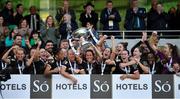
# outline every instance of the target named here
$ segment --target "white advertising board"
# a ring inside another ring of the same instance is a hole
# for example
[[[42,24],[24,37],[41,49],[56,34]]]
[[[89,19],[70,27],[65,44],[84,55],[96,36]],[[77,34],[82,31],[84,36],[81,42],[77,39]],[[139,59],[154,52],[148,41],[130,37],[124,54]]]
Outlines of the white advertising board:
[[[90,99],[90,76],[88,75],[72,75],[78,80],[77,84],[73,84],[69,79],[62,77],[64,76],[57,75],[53,75],[52,78],[52,99],[60,99],[58,98],[65,99]]]
[[[174,75],[174,95],[175,99],[180,99],[180,76],[178,76]]]
[[[4,98],[5,99],[30,99],[30,75],[11,75],[11,79],[5,82],[2,82],[1,85],[2,94]]]
[[[113,89],[112,90],[113,96],[112,94],[113,99],[132,99],[133,96],[133,99],[142,99],[146,98],[147,99],[151,99],[152,97],[152,88],[151,79],[151,75],[140,75],[140,79],[136,80],[129,79],[121,80],[120,77],[122,75],[113,75],[112,80]]]

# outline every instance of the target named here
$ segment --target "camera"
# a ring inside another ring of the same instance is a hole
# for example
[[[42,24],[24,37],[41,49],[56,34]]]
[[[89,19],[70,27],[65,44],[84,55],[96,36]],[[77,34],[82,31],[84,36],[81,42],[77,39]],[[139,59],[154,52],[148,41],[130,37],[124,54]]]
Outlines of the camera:
[[[4,82],[10,79],[11,79],[10,72],[8,69],[3,69],[5,70],[1,70],[0,73],[0,81],[4,81]]]

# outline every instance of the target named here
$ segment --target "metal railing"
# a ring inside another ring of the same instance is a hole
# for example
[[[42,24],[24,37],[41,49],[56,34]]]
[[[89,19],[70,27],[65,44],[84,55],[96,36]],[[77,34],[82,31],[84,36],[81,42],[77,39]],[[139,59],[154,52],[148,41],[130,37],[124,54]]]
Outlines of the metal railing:
[[[157,31],[157,32],[160,38],[172,38],[176,39],[180,38],[180,30],[124,30],[126,31],[120,30],[99,30],[96,32],[100,33],[108,35],[108,36],[113,35],[117,38],[122,38],[123,40],[127,38],[141,38],[142,34],[142,32],[147,32],[148,36],[149,34],[150,36],[153,31]]]

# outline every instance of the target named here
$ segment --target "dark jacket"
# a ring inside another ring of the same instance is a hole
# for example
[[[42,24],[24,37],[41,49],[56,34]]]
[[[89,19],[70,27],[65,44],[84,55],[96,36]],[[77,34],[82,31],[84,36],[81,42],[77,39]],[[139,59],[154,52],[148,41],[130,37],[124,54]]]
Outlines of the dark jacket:
[[[180,30],[180,9],[177,9],[176,14],[176,21],[177,23],[176,30]]]
[[[146,29],[145,23],[146,13],[146,9],[144,8],[138,8],[138,9],[137,13],[134,13],[132,8],[128,9],[126,12],[125,23],[124,28],[125,26],[126,30],[142,30]]]
[[[164,12],[163,12],[160,14],[156,13],[158,12],[153,12],[155,13],[152,13],[149,15],[147,20],[152,23],[150,24],[152,25],[149,25],[148,29],[153,30],[163,30],[168,29],[167,25],[168,27],[168,19],[169,21],[168,14]]]
[[[31,14],[30,14],[26,16],[25,17],[25,18],[27,21],[31,29],[33,29],[33,31],[39,30],[40,28],[40,18],[39,14],[35,14],[36,18],[36,27],[37,25],[36,30],[32,28],[34,27],[31,27]]]
[[[100,21],[103,26],[103,30],[119,30],[120,29],[119,26],[119,22],[121,21],[121,17],[118,11],[118,9],[117,11],[114,7],[112,10],[110,14],[108,14],[107,8],[106,8],[102,10],[100,18]],[[109,22],[110,20],[113,21],[113,27],[109,27]],[[110,15],[114,15],[116,17],[114,19],[110,19],[109,17]]]
[[[155,9],[151,8],[147,14],[147,19],[149,19],[151,17],[152,13],[155,13],[157,11]],[[151,20],[148,20],[147,21],[147,29],[150,30],[152,24],[153,24]]]
[[[66,12],[64,12],[62,8],[58,8],[60,9],[57,9],[57,12],[55,17],[58,23],[60,23],[60,22],[62,19],[65,13],[66,14]],[[75,21],[76,20],[76,16],[74,10],[73,11],[70,7],[69,10],[68,14],[72,15],[71,16],[71,20]]]
[[[14,18],[13,13],[14,13],[12,9],[10,10],[6,8],[5,8],[3,9],[2,9],[1,13],[3,17],[6,24],[7,25],[14,25]]]
[[[61,23],[59,27],[59,32],[61,36],[61,41],[63,39],[67,39],[68,32],[67,28],[67,24],[65,23]],[[71,21],[71,28],[70,32],[69,30],[70,34],[75,30],[79,27],[78,26],[76,22],[77,21]]]
[[[22,15],[18,13],[14,16],[14,21],[17,26],[19,26],[19,24],[21,20],[22,18],[23,20],[23,15]]]
[[[87,16],[86,18],[86,12],[81,13],[79,21],[80,19],[81,22],[83,27],[86,27],[87,22],[92,22],[94,26],[95,29],[97,29],[98,15],[96,12],[92,11],[90,15],[92,16]]]

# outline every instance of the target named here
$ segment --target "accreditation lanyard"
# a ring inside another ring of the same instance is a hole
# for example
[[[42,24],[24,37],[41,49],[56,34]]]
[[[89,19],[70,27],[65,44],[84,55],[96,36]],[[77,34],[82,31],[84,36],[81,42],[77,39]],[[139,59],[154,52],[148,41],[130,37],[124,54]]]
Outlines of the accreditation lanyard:
[[[171,66],[172,62],[172,57],[169,62],[169,65],[167,62],[166,65],[167,69],[171,72],[173,71]]]
[[[106,65],[103,61],[101,64],[101,74],[102,76],[106,67]]]
[[[118,55],[117,55],[115,60],[117,61],[115,62],[120,62],[122,60],[120,60]]]
[[[128,66],[126,66],[125,69],[126,74],[130,74],[130,67]]]
[[[74,62],[74,69],[73,67],[70,61],[69,60],[69,64],[71,69],[72,74],[74,74],[74,70],[76,69],[76,62]]]
[[[93,70],[92,64],[88,63],[87,62],[88,69],[88,73],[91,74],[92,74],[92,68]]]
[[[21,67],[19,63],[18,64],[18,69],[20,74],[23,74],[23,70],[25,66],[24,63],[24,62],[23,60]]]
[[[38,73],[36,72],[36,68],[34,62],[33,63],[34,74]]]
[[[90,31],[90,34],[97,45],[98,42],[98,39],[96,38],[92,32],[92,29],[88,30]]]
[[[155,61],[153,64],[152,71],[151,71],[149,67],[149,74],[155,74],[156,70],[155,69]]]
[[[57,60],[56,64],[60,72],[60,70],[62,65],[61,61],[58,62]]]
[[[2,62],[1,61],[2,70],[6,68],[7,66],[7,64]]]

